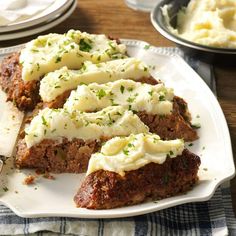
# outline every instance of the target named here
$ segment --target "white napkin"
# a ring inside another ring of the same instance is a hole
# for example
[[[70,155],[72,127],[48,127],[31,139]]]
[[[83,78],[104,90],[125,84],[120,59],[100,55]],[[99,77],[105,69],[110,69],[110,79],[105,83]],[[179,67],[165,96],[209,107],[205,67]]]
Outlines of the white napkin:
[[[37,14],[41,12],[46,9],[56,1],[57,0],[0,0],[0,26],[8,25],[14,23],[15,23],[26,20],[33,17]]]

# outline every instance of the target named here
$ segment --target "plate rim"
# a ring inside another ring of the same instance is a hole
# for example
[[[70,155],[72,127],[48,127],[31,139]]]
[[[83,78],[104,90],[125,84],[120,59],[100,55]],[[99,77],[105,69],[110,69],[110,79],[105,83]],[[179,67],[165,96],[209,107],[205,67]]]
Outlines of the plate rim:
[[[121,42],[126,44],[127,46],[142,47],[146,45],[150,45],[149,50],[161,56],[166,56],[175,58],[180,63],[186,67],[186,69],[195,75],[194,78],[197,79],[204,91],[208,93],[208,96],[211,96],[211,101],[214,105],[214,108],[219,119],[221,133],[224,144],[224,153],[228,156],[227,160],[232,167],[231,171],[227,172],[228,174],[214,183],[210,193],[206,193],[203,197],[195,196],[188,196],[186,200],[186,198],[175,200],[178,202],[173,202],[166,204],[169,206],[165,206],[158,207],[158,203],[156,207],[152,206],[142,209],[124,213],[111,213],[110,211],[115,209],[105,210],[89,210],[85,213],[77,212],[65,213],[61,214],[57,212],[52,213],[44,212],[39,213],[27,212],[22,212],[15,207],[9,204],[0,198],[0,202],[11,209],[16,215],[23,217],[31,218],[44,217],[56,217],[61,216],[65,217],[88,218],[92,219],[103,218],[121,218],[135,216],[149,213],[169,208],[175,206],[192,202],[200,202],[209,200],[214,194],[216,190],[222,183],[227,181],[231,179],[235,176],[235,167],[232,148],[231,140],[227,123],[223,112],[218,101],[210,89],[196,72],[186,63],[182,57],[174,53],[162,52],[159,50],[163,48],[153,46],[146,42],[141,40],[127,39],[121,39]],[[23,47],[23,45],[19,45],[8,48],[7,53],[12,52],[15,48],[19,49]]]

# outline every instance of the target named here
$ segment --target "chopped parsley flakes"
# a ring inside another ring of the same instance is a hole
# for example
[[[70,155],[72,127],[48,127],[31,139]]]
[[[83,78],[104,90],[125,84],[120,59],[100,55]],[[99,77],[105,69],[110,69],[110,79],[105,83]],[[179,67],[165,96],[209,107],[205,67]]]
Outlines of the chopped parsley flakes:
[[[10,190],[6,187],[4,187],[2,188],[4,192],[8,192],[6,191]]]
[[[57,63],[61,62],[61,60],[62,58],[58,56],[55,61],[55,63]]]
[[[100,89],[97,93],[97,95],[99,99],[99,101],[102,97],[106,96],[106,92],[102,89]]]
[[[40,117],[42,118],[42,124],[46,126],[48,125],[46,120],[44,116]]]
[[[147,45],[144,46],[144,49],[147,50],[151,47],[151,46],[147,44]]]
[[[122,84],[120,87],[120,91],[123,95],[125,88]]]
[[[86,40],[82,39],[81,39],[79,43],[79,47],[81,51],[89,52],[92,48],[92,46],[88,43],[84,41]]]
[[[128,153],[130,152],[126,149],[123,149],[123,153],[126,155],[130,154]]]

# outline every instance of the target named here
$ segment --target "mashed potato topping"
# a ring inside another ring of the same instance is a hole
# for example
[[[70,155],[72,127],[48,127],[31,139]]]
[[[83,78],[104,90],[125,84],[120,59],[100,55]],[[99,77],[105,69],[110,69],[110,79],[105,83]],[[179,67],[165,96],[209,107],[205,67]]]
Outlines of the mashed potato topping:
[[[87,175],[100,169],[115,172],[123,176],[125,175],[125,171],[129,171],[138,169],[152,162],[155,163],[160,164],[164,163],[167,157],[173,158],[179,155],[181,155],[184,149],[184,144],[183,140],[179,139],[174,140],[166,141],[161,140],[159,136],[155,134],[145,134],[132,134],[127,137],[116,137],[106,142],[104,146],[102,146],[101,151],[92,155],[90,159],[88,168]]]
[[[147,65],[138,59],[134,58],[127,58],[125,59],[119,59],[101,63],[95,64],[89,61],[84,62],[82,68],[79,70],[69,70],[66,66],[60,69],[49,73],[41,80],[40,85],[40,90],[39,92],[41,97],[44,102],[49,102],[53,100],[58,96],[62,94],[66,91],[74,89],[80,84],[86,84],[95,83],[101,84],[122,79],[127,79],[138,80],[142,78],[149,77],[151,76]]]
[[[78,86],[76,91],[72,91],[67,101],[63,106],[70,112],[75,110],[84,111],[97,111],[109,106],[120,105],[124,107],[128,110],[141,111],[145,111],[149,114],[155,114],[166,115],[171,114],[173,107],[173,98],[174,96],[173,89],[167,88],[161,83],[155,85],[151,85],[143,83],[136,82],[131,80],[120,80],[103,84],[94,83],[87,85],[82,85]]]
[[[20,62],[22,65],[22,78],[24,81],[39,80],[41,76],[66,66],[71,69],[80,69],[85,61],[90,61],[94,63],[98,63],[112,60],[126,57],[126,46],[123,44],[118,44],[115,40],[111,40],[106,36],[102,34],[90,34],[76,30],[70,30],[64,34],[50,34],[39,37],[27,43],[24,49],[22,49],[20,56]]]
[[[66,109],[52,109],[46,108],[40,111],[39,114],[34,117],[29,125],[25,130],[25,140],[28,148],[46,139],[51,139],[61,141],[63,137],[71,140],[75,138],[86,140],[92,139],[93,140],[99,140],[103,137],[126,136],[131,134],[146,133],[149,131],[148,127],[141,121],[137,115],[121,106],[110,106],[98,112],[90,113],[75,111],[73,113],[69,113]]]
[[[191,0],[187,7],[179,11],[177,17],[177,29],[175,29],[169,25],[169,27],[172,33],[176,34],[180,37],[193,42],[209,46],[224,48],[236,48],[236,0]],[[165,5],[162,9],[163,14],[169,22],[168,14],[169,5]]]

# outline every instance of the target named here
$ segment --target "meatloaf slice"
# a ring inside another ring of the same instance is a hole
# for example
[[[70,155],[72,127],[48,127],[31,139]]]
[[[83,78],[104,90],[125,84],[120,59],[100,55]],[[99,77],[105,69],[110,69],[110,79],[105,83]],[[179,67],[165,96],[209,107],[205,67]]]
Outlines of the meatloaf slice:
[[[77,207],[92,209],[109,209],[141,203],[149,199],[156,200],[165,198],[186,192],[191,189],[198,179],[197,175],[200,164],[200,158],[194,154],[185,149],[181,155],[174,158],[167,158],[163,164],[159,164],[151,163],[139,169],[126,172],[123,177],[115,172],[100,170],[92,173],[86,177],[74,198]]]
[[[192,128],[190,121],[191,121],[191,116],[188,110],[187,105],[187,104],[182,98],[175,96],[173,102],[173,110],[172,114],[168,115],[160,115],[156,114],[156,115],[149,114],[145,112],[138,112],[137,114],[144,124],[145,124],[149,127],[150,131],[150,132],[158,134],[161,138],[162,139],[168,140],[180,138],[184,139],[186,141],[193,141],[199,138],[198,137],[196,130]]]
[[[86,172],[88,163],[91,154],[97,152],[101,146],[101,141],[99,142],[95,140],[85,141],[81,139],[74,139],[70,142],[68,139],[64,138],[61,143],[55,140],[50,140],[46,139],[28,149],[24,140],[24,139],[19,140],[17,147],[17,155],[15,160],[15,164],[17,168],[34,168],[38,170],[43,172],[47,171],[57,173],[62,173],[66,172],[73,173],[77,173]]]
[[[39,81],[30,81],[26,82],[22,80],[22,75],[21,77],[22,69],[22,68],[19,62],[19,53],[14,53],[9,56],[3,59],[3,60],[1,64],[0,85],[2,88],[4,92],[6,92],[7,96],[7,100],[12,102],[17,106],[19,110],[25,110],[23,111],[32,110],[35,106],[40,100],[39,91]]]
[[[13,102],[19,110],[28,111],[34,109],[37,104],[41,101],[39,94],[39,89],[40,81],[33,80],[26,82],[22,80],[22,67],[19,61],[20,53],[14,53],[3,59],[0,70],[1,71],[0,76],[0,85],[4,91],[7,95],[7,100]],[[57,108],[62,106],[69,95],[71,91],[66,91],[66,92],[50,103],[45,105],[49,107]],[[147,78],[140,78],[140,82],[151,84],[153,85],[158,83],[153,77],[149,77]]]

